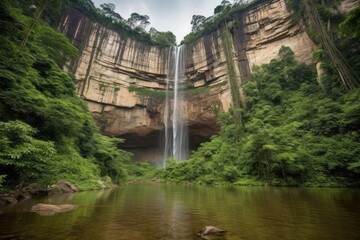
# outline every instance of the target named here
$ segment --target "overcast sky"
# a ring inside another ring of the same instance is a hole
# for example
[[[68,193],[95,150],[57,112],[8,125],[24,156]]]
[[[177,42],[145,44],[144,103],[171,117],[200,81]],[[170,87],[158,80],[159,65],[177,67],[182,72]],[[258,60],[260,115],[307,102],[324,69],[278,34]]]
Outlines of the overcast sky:
[[[190,33],[191,29],[191,25],[190,23],[193,15],[202,15],[206,17],[213,15],[214,8],[221,3],[221,0],[93,0],[97,8],[103,3],[114,3],[116,7],[115,11],[119,13],[123,18],[127,19],[134,12],[144,15],[148,15],[150,18],[150,24],[147,30],[151,27],[155,28],[159,31],[172,31],[176,36],[177,42],[180,43],[180,42],[186,34]]]

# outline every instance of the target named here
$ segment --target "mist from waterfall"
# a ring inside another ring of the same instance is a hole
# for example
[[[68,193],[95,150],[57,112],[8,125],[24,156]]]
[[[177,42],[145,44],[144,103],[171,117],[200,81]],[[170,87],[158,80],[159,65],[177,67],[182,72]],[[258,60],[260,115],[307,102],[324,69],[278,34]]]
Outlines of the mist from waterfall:
[[[186,121],[187,117],[187,105],[184,96],[184,87],[186,86],[184,81],[185,77],[185,46],[174,47],[170,49],[168,64],[169,63],[168,67],[169,71],[166,83],[166,97],[164,115],[165,132],[164,161],[164,168],[165,166],[165,160],[173,157],[175,161],[180,161],[188,158],[189,154],[188,133],[188,129]]]

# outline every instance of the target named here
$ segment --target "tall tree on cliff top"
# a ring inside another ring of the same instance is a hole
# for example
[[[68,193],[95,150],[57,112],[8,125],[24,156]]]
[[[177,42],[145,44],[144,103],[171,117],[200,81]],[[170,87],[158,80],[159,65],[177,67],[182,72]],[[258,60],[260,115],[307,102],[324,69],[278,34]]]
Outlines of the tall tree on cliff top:
[[[192,28],[192,32],[196,32],[200,30],[201,30],[201,26],[206,19],[204,16],[200,15],[193,15],[192,18],[191,22]]]
[[[149,16],[145,15],[141,15],[137,13],[132,13],[130,17],[127,21],[128,25],[132,27],[134,29],[138,29],[145,30],[148,25],[150,24],[149,20]]]
[[[227,0],[223,0],[220,5],[216,6],[216,8],[214,10],[214,14],[217,14],[221,12],[226,8],[231,6],[231,3]]]
[[[111,19],[112,22],[117,22],[125,20],[121,17],[121,15],[115,12],[115,8],[116,10],[115,4],[111,3],[105,3],[100,5],[101,11],[102,14],[107,17]]]

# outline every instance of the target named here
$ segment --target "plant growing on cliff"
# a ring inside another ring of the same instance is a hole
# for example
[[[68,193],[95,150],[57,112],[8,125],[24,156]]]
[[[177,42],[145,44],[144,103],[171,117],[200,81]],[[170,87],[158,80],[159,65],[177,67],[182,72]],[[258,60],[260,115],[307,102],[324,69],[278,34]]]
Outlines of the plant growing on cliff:
[[[153,97],[157,98],[161,98],[166,97],[166,92],[164,91],[157,90],[143,87],[139,87],[132,85],[131,84],[128,88],[128,89],[130,92],[134,92],[141,96]]]
[[[314,1],[304,0],[300,1],[286,0],[288,7],[294,11],[294,15],[303,19],[307,27],[307,31],[314,41],[320,45],[324,50],[326,54],[326,58],[320,59],[325,65],[329,65],[329,67],[325,67],[326,72],[332,75],[331,71],[336,70],[338,74],[338,79],[333,75],[334,80],[340,81],[346,89],[351,90],[360,86],[360,80],[358,77],[359,67],[357,63],[359,58],[354,58],[354,54],[359,52],[357,45],[356,43],[354,47],[355,42],[341,37],[338,26],[342,17],[337,9],[341,1],[335,0],[322,1],[318,0]],[[343,44],[347,42],[349,44]]]
[[[0,147],[0,175],[7,177],[1,178],[5,187],[35,182],[50,184],[60,179],[66,179],[78,185],[81,189],[93,188],[99,185],[98,181],[100,177],[111,176],[117,183],[126,177],[124,163],[132,156],[121,150],[117,150],[117,142],[99,134],[99,130],[96,126],[83,100],[76,96],[74,82],[70,75],[62,71],[59,65],[76,55],[75,49],[65,37],[40,21],[35,26],[25,48],[20,49],[23,34],[26,28],[29,18],[22,14],[17,4],[12,4],[8,1],[0,1],[0,17],[1,27],[5,30],[0,32]]]
[[[216,30],[221,26],[222,26],[227,22],[233,20],[236,15],[249,8],[253,6],[269,0],[253,0],[251,1],[235,1],[231,6],[224,3],[226,7],[222,9],[219,13],[217,13],[212,16],[205,18],[205,20],[203,16],[199,16],[194,18],[195,14],[193,17],[193,23],[191,23],[193,26],[193,31],[185,36],[181,43],[182,44],[188,44],[195,41],[203,36],[212,32]]]
[[[235,69],[233,58],[233,50],[232,45],[233,47],[232,39],[231,35],[227,26],[226,26],[222,34],[222,38],[223,46],[226,58],[226,62],[228,71],[228,81],[230,86],[232,99],[232,102],[234,110],[234,118],[235,124],[240,128],[238,129],[242,130],[242,118],[240,109],[241,109],[240,89],[238,81],[236,74]]]

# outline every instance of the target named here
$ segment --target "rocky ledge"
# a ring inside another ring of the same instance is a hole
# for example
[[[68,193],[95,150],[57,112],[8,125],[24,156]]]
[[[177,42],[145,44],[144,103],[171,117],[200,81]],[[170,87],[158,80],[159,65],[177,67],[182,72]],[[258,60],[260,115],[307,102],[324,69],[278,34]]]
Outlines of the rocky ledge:
[[[19,186],[13,190],[0,196],[0,206],[12,205],[17,203],[18,201],[23,200],[29,199],[35,197],[44,196],[61,193],[72,193],[79,192],[79,189],[73,184],[69,182],[64,180],[59,180],[56,184],[49,186],[45,186],[38,184],[31,184],[27,186],[22,188]]]

